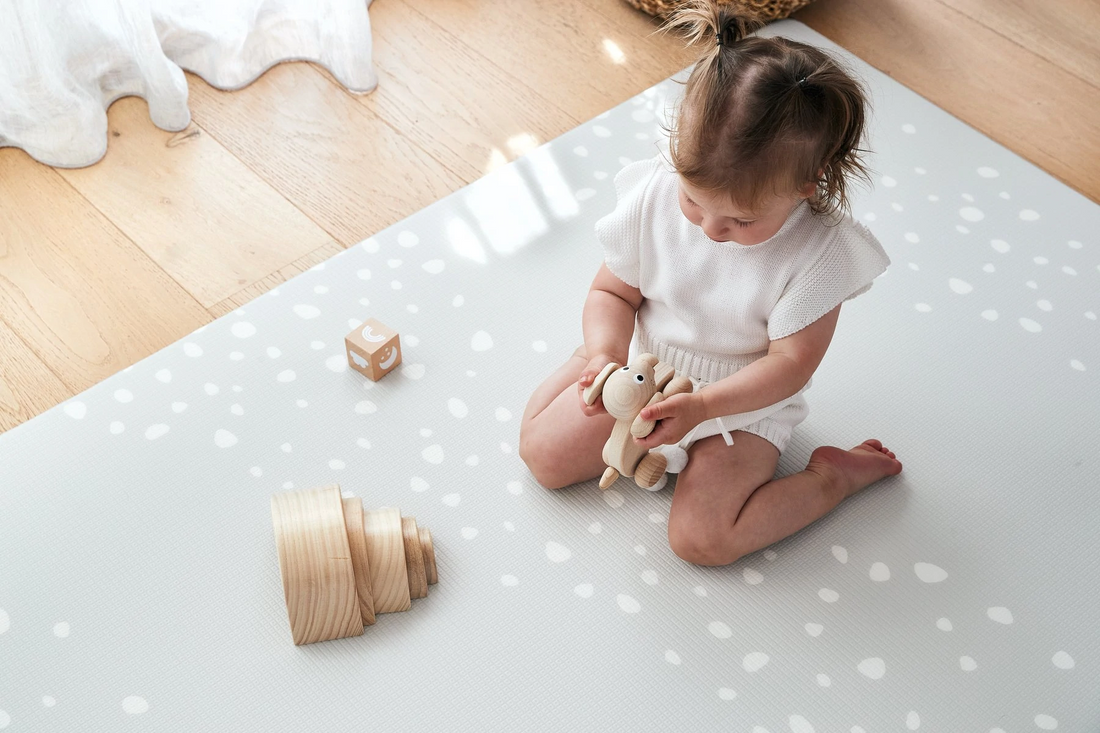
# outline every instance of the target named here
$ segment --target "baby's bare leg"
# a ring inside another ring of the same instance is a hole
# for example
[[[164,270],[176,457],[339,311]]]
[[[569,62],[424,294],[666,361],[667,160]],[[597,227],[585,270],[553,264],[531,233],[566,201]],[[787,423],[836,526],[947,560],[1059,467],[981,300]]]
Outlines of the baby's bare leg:
[[[521,421],[519,454],[539,483],[548,488],[560,488],[600,476],[605,466],[602,459],[602,449],[614,425],[615,420],[606,414],[588,417],[580,409],[577,381],[588,360],[582,345],[573,356],[536,389],[530,398]]]
[[[669,538],[673,551],[684,560],[702,565],[724,565],[791,535],[829,512],[846,497],[884,477],[901,472],[901,463],[877,441],[867,441],[848,452],[831,446],[815,449],[805,470],[773,481],[779,455],[774,445],[759,436],[738,431],[734,433],[734,446],[726,446],[720,435],[707,438],[692,446],[690,462],[677,481],[669,523]]]

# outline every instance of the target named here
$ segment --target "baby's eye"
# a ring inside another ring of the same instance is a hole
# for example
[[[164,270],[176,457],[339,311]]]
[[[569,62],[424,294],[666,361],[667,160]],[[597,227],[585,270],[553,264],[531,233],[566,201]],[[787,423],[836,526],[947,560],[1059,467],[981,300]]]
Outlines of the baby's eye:
[[[641,374],[637,374],[634,378],[636,382],[640,384],[644,382],[644,376]]]
[[[746,227],[750,226],[755,223],[755,220],[751,221],[748,221],[736,219],[735,222],[738,227]]]

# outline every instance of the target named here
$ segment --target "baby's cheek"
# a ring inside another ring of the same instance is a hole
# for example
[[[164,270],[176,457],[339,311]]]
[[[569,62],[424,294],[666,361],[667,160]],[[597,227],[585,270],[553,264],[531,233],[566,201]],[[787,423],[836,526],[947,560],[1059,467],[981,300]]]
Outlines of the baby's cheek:
[[[681,198],[680,203],[680,207],[683,214],[691,223],[697,226],[701,225],[701,216],[696,215],[693,209],[685,204]]]

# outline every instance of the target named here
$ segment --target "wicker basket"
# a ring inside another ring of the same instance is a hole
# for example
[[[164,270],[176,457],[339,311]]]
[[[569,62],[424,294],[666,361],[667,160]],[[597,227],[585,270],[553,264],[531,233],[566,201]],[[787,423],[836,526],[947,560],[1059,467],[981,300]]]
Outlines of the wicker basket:
[[[812,0],[718,0],[719,4],[726,4],[745,9],[757,15],[764,21],[771,21],[785,18],[801,8],[809,4]],[[625,0],[628,4],[651,15],[662,18],[666,17],[684,4],[682,0]]]

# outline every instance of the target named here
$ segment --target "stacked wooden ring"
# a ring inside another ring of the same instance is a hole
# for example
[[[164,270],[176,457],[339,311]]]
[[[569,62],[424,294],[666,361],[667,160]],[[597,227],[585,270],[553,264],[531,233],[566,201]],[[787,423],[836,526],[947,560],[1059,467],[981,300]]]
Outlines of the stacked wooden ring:
[[[438,581],[431,532],[408,517],[402,518],[398,509],[387,508],[364,511],[360,497],[343,498],[338,484],[319,489],[275,494],[271,500],[271,511],[288,614],[294,643],[298,645],[363,634],[364,626],[374,624],[376,614],[409,610],[412,598],[427,597],[428,585]]]

